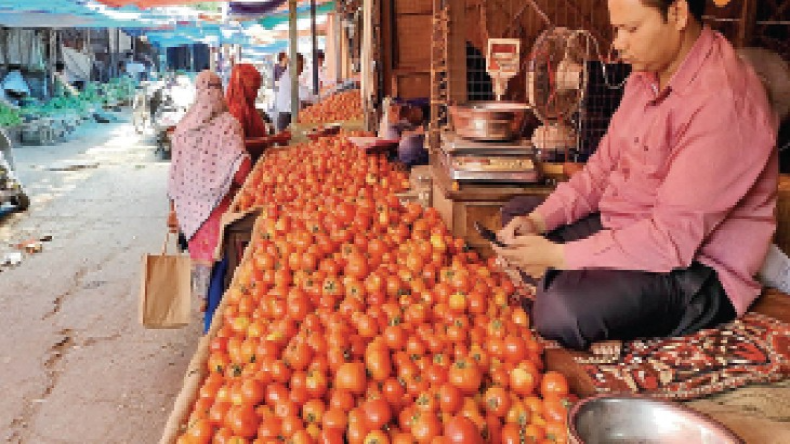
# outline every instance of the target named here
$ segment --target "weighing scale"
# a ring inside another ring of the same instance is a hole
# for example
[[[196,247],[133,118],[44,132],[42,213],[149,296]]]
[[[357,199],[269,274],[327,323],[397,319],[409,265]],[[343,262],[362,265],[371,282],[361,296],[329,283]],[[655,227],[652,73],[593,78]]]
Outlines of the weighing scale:
[[[542,177],[537,165],[535,151],[530,141],[523,139],[501,142],[503,141],[490,142],[474,141],[463,138],[450,131],[444,131],[441,135],[441,148],[439,153],[439,162],[453,181],[461,181],[500,183],[536,183],[541,181]]]
[[[543,179],[537,164],[535,149],[530,141],[525,139],[486,141],[464,138],[452,131],[446,130],[441,133],[439,150],[437,154],[439,165],[447,171],[449,178],[454,181],[529,184],[539,182]],[[507,86],[507,82],[518,73],[520,58],[520,41],[516,39],[489,39],[486,68],[492,79],[497,100],[501,100]]]

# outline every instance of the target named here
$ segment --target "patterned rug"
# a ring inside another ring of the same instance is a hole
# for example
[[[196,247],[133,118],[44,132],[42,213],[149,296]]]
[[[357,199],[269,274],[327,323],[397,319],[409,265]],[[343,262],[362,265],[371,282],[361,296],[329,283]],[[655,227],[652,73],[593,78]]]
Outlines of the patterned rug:
[[[633,392],[664,399],[683,400],[693,399],[755,383],[771,383],[790,377],[790,325],[764,315],[750,312],[743,317],[720,328],[701,331],[691,336],[626,342],[619,356],[604,362],[590,363],[589,359],[577,358],[577,363],[590,377],[596,390],[600,393],[617,392]]]

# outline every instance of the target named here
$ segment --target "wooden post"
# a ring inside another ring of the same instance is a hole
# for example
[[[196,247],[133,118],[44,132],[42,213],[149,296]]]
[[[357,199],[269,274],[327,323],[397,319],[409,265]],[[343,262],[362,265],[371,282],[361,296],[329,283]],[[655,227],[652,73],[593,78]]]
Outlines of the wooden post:
[[[743,0],[740,22],[741,25],[738,31],[736,46],[741,47],[749,46],[752,42],[754,27],[757,15],[757,4],[756,0]]]
[[[9,64],[8,59],[8,28],[2,27],[0,30],[0,51],[2,51],[4,73],[7,73]]]
[[[91,61],[91,65],[89,71],[87,80],[88,82],[93,80],[93,68],[95,60],[95,55],[93,51],[91,40],[91,28],[86,28],[86,45],[87,53],[89,56]]]
[[[365,118],[365,128],[368,130],[372,129],[373,122],[370,121],[371,102],[373,91],[374,82],[373,78],[372,41],[372,20],[373,0],[363,0],[363,4],[362,15],[363,15],[362,32],[359,41],[360,81],[360,89],[363,111]]]
[[[47,93],[50,97],[54,96],[54,67],[55,59],[58,57],[57,52],[57,29],[50,29],[48,32],[48,41],[49,53],[47,59],[47,73],[45,87]]]
[[[108,49],[110,62],[110,66],[108,70],[108,81],[110,77],[111,78],[116,77],[117,69],[117,57],[113,43],[114,35],[113,28],[107,28],[108,36]]]
[[[310,7],[311,31],[312,65],[312,70],[313,94],[318,95],[319,91],[319,71],[317,49],[317,42],[316,11],[316,0],[310,0]]]
[[[339,12],[336,12],[336,17],[333,36],[335,43],[335,66],[336,82],[339,83],[343,80],[343,71],[342,66],[343,62],[342,51],[342,27],[343,29],[342,20],[343,14]]]
[[[298,120],[299,104],[299,87],[298,80],[299,74],[297,64],[298,54],[297,41],[298,37],[297,22],[297,4],[296,0],[288,0],[289,10],[289,24],[290,54],[289,65],[291,88],[291,122],[295,124]]]
[[[448,47],[447,54],[448,58],[447,63],[447,96],[450,103],[465,103],[467,100],[467,77],[466,54],[466,34],[465,9],[463,5],[451,1],[447,3],[449,19],[448,26],[448,34],[447,43]]]

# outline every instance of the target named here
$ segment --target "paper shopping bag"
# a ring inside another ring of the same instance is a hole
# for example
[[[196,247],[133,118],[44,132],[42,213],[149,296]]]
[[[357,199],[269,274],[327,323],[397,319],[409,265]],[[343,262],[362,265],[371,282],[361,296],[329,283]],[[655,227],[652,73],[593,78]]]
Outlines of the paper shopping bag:
[[[191,314],[191,262],[189,256],[180,254],[170,255],[166,253],[169,236],[165,241],[165,245],[161,254],[144,254],[142,262],[142,279],[140,293],[140,318],[142,325],[148,328],[179,328],[185,326],[189,323]]]

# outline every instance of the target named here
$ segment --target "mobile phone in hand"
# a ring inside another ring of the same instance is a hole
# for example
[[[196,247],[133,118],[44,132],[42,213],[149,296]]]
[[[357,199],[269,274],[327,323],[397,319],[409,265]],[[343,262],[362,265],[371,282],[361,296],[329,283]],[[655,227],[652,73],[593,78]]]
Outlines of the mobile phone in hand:
[[[496,233],[489,229],[484,226],[478,222],[475,222],[474,225],[475,228],[482,237],[492,243],[500,247],[505,247],[507,246],[496,237]]]

